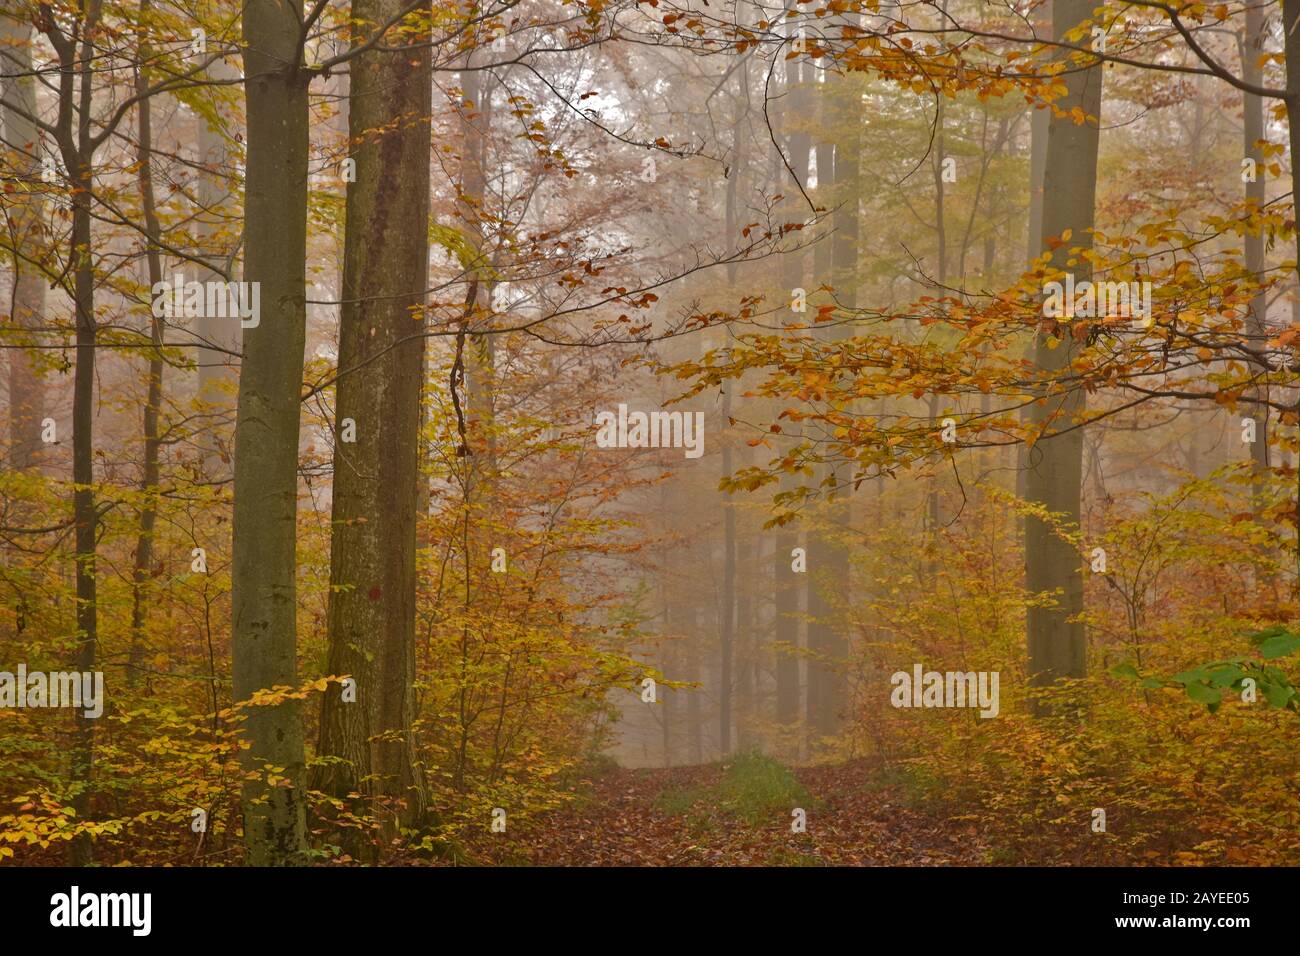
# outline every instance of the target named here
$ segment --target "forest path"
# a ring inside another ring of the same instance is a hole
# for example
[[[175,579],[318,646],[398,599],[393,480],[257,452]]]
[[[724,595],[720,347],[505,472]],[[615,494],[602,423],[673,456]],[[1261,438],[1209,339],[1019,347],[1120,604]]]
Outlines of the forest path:
[[[662,769],[615,769],[593,778],[582,798],[574,804],[510,829],[509,840],[493,839],[473,848],[480,862],[576,866],[629,865],[675,866],[744,865],[976,865],[988,862],[988,849],[974,829],[960,821],[932,816],[906,805],[896,788],[880,785],[865,761],[790,770],[760,758],[740,777],[718,764]],[[806,811],[806,833],[791,832],[796,806]]]

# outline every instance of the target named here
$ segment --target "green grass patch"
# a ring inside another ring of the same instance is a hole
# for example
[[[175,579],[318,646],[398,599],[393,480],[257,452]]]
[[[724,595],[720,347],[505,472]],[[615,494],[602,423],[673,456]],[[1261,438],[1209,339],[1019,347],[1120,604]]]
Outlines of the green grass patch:
[[[947,788],[949,784],[939,778],[930,768],[917,764],[904,764],[880,770],[867,785],[868,789],[887,790],[895,791],[903,804],[911,808],[921,810],[928,809],[932,810],[944,804],[951,795]]]
[[[696,817],[715,811],[751,825],[756,825],[776,819],[789,820],[791,810],[796,807],[811,809],[814,801],[789,768],[772,758],[755,753],[746,753],[738,756],[724,766],[722,778],[716,786],[665,790],[656,798],[655,805],[659,811],[672,815]]]
[[[765,865],[785,867],[820,867],[825,865],[821,859],[810,853],[785,847],[777,847],[764,861]]]

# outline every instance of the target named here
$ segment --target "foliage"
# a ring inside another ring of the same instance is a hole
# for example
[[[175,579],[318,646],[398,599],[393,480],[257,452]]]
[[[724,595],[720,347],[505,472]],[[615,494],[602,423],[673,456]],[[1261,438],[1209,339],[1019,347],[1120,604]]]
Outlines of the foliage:
[[[787,816],[791,808],[797,807],[812,810],[810,796],[788,768],[772,758],[750,752],[741,754],[724,764],[722,776],[717,784],[702,789],[666,790],[659,795],[655,805],[669,813],[682,814],[702,804],[740,822],[753,826],[765,820]]]

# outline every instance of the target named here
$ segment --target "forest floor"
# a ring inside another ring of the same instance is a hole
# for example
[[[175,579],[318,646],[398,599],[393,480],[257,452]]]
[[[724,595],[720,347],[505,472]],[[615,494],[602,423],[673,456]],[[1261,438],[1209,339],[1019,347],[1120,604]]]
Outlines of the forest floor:
[[[571,805],[511,828],[506,841],[497,833],[468,850],[479,863],[556,866],[652,866],[987,865],[994,855],[973,826],[911,807],[897,788],[882,784],[865,761],[790,769],[765,758],[745,758],[724,768],[718,764],[662,769],[609,769],[590,778]],[[793,832],[796,807],[806,812],[806,832]]]

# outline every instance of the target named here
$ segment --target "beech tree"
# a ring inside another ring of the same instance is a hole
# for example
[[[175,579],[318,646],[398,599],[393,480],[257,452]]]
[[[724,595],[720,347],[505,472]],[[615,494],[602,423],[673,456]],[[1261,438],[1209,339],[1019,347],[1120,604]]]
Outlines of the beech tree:
[[[1086,645],[1083,620],[1083,575],[1079,553],[1053,523],[1076,529],[1081,518],[1082,460],[1085,397],[1082,390],[1073,387],[1063,395],[1043,394],[1030,409],[1029,425],[1034,444],[1027,446],[1025,498],[1045,508],[1051,518],[1031,514],[1025,521],[1026,588],[1032,593],[1053,596],[1051,606],[1031,605],[1027,610],[1030,673],[1038,685],[1063,677],[1082,677],[1086,671]],[[1042,247],[1051,251],[1051,269],[1074,274],[1076,282],[1089,281],[1093,274],[1088,254],[1092,247],[1103,70],[1101,63],[1080,64],[1076,56],[1067,66],[1063,81],[1067,92],[1054,106],[1048,125],[1043,186]],[[1073,332],[1044,324],[1034,339],[1034,359],[1036,366],[1051,375],[1069,367],[1077,346]],[[1052,36],[1061,42],[1088,20],[1092,8],[1087,3],[1052,0]],[[1078,108],[1085,117],[1081,123],[1071,112]]]
[[[306,315],[305,290],[309,120],[308,90],[314,72],[305,61],[303,3],[253,0],[243,10],[243,55],[248,134],[245,182],[244,275],[260,285],[262,315],[243,335],[235,440],[232,590],[232,674],[235,699],[248,701],[256,693],[297,687],[296,521],[298,445]],[[244,724],[249,746],[240,756],[248,778],[244,785],[244,832],[250,860],[255,866],[296,863],[306,848],[303,732],[298,701],[288,699],[251,707]],[[287,777],[285,786],[273,786],[268,779],[273,773]]]
[[[45,288],[40,267],[33,264],[28,257],[39,256],[43,243],[42,228],[47,206],[36,184],[41,181],[42,155],[37,125],[36,84],[31,55],[32,26],[8,16],[0,16],[0,56],[4,62],[5,79],[0,94],[3,105],[3,141],[12,158],[12,170],[31,185],[22,200],[8,207],[7,229],[14,235],[12,311],[13,322],[17,329],[38,330],[45,322]],[[10,442],[7,457],[13,468],[24,469],[33,465],[41,448],[41,423],[44,417],[43,384],[33,353],[24,347],[12,348],[8,356],[9,415]],[[35,346],[34,341],[16,345]]]
[[[393,801],[391,820],[410,823],[425,810],[424,786],[412,735],[412,700],[415,677],[415,570],[417,485],[429,244],[431,61],[429,27],[418,25],[423,13],[395,33],[392,51],[364,50],[350,64],[349,140],[356,179],[348,183],[336,413],[330,583],[330,673],[351,675],[359,692],[355,702],[345,702],[336,688],[322,702],[320,754],[342,759],[326,766],[327,789],[337,797],[363,791]],[[354,48],[362,47],[386,24],[400,20],[404,2],[357,0],[352,9],[353,21],[367,25],[354,38]]]

